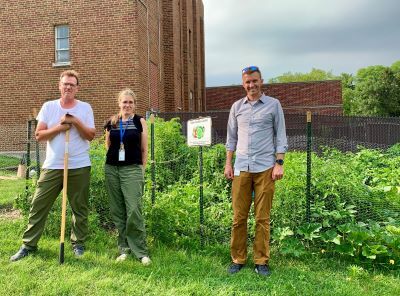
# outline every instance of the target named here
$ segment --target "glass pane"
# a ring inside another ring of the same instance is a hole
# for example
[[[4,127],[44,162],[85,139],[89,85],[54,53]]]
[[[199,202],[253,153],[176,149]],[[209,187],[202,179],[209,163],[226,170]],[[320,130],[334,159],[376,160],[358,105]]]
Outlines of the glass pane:
[[[69,36],[69,27],[66,25],[62,25],[64,26],[59,26],[55,27],[57,28],[57,38],[68,38]]]
[[[69,54],[69,50],[61,50],[57,52],[57,62],[69,62],[70,59]]]
[[[57,49],[69,49],[69,39],[57,39]]]

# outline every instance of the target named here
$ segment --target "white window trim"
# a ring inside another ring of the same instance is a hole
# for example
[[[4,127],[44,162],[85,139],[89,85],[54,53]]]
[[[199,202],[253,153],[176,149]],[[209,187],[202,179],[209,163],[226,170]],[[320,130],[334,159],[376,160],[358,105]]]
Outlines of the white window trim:
[[[64,24],[62,25],[57,25],[54,27],[55,37],[54,39],[55,43],[55,47],[54,56],[55,62],[53,63],[52,64],[53,67],[57,67],[70,66],[71,64],[71,59],[69,59],[69,61],[62,62],[58,62],[57,59],[57,54],[58,52],[63,50],[65,51],[69,51],[70,54],[70,46],[67,48],[62,48],[58,49],[57,46],[57,39],[58,41],[57,34],[57,28],[61,26],[68,26],[68,45],[70,44],[69,39],[70,39],[69,32],[69,26],[68,24]]]

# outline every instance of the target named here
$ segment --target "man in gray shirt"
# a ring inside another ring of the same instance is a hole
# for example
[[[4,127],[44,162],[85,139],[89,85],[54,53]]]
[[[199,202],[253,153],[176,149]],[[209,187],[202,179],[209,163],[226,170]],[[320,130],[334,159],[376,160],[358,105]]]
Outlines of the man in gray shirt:
[[[256,224],[255,239],[253,246],[253,254],[256,272],[267,277],[270,273],[269,266],[270,214],[276,181],[283,178],[283,163],[284,155],[287,150],[287,142],[284,115],[280,102],[276,99],[265,95],[262,91],[263,80],[259,68],[255,66],[250,66],[242,69],[242,80],[247,96],[235,102],[231,107],[227,129],[227,141],[226,146],[227,154],[224,174],[227,179],[233,180],[232,189],[232,205],[234,214],[232,228],[231,251],[232,264],[227,271],[232,274],[239,272],[246,262],[247,256],[247,221],[252,199],[252,194],[254,191],[254,204]],[[234,169],[232,163],[233,155],[236,150]]]

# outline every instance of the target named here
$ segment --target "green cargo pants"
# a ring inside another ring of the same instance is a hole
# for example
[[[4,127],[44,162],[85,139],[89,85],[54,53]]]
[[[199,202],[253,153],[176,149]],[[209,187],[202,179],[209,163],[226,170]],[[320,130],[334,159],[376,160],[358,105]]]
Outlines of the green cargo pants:
[[[48,214],[57,197],[63,188],[63,169],[43,169],[40,176],[30,210],[28,226],[23,235],[23,244],[26,248],[31,250],[36,249],[39,240],[43,232]],[[72,245],[78,245],[83,246],[88,234],[88,216],[89,210],[88,203],[90,176],[90,167],[83,167],[85,168],[71,169],[68,170],[68,180],[67,195],[72,211],[71,236],[71,241]]]
[[[111,216],[118,231],[118,248],[120,253],[128,253],[130,250],[139,259],[145,256],[149,256],[146,244],[146,234],[144,220],[142,213],[142,197],[144,184],[142,166],[137,165],[116,166],[105,164],[105,178],[107,190],[109,195]]]

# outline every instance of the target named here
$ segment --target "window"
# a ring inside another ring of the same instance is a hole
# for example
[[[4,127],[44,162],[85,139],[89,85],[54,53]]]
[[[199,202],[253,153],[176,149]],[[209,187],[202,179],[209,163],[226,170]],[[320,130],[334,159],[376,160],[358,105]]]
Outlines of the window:
[[[55,26],[55,65],[69,65],[70,63],[70,58],[69,37],[69,27],[70,26],[66,25]]]

